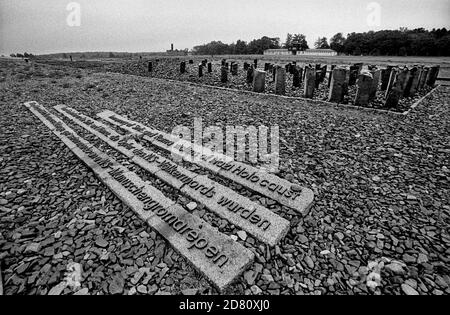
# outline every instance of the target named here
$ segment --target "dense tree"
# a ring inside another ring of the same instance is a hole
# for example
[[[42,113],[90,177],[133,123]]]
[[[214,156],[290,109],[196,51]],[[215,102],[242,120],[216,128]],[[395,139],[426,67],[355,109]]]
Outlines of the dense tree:
[[[207,44],[198,46],[195,46],[193,50],[195,54],[204,55],[213,55],[228,54],[230,53],[229,49],[229,45],[225,44],[220,41],[214,41]]]
[[[445,28],[428,31],[423,28],[409,29],[403,27],[397,30],[383,30],[375,32],[373,31],[362,33],[349,33],[346,38],[342,33],[337,33],[331,38],[329,44],[326,37],[320,37],[315,43],[315,48],[330,48],[342,54],[355,55],[390,55],[395,56],[399,55],[404,56],[450,56],[450,31]],[[248,43],[241,40],[231,44],[225,44],[219,41],[214,41],[208,44],[198,46],[194,47],[194,53],[199,54],[211,55],[228,54],[262,54],[264,50],[274,48],[280,48],[280,42],[279,38],[273,38],[266,36],[253,40]],[[288,33],[283,48],[295,51],[302,51],[309,48],[304,34],[298,34]]]
[[[436,42],[436,49],[438,53],[438,55],[445,56],[450,56],[450,34],[439,38]]]
[[[330,40],[330,48],[336,51],[336,52],[340,53],[344,52],[344,46],[346,38],[344,37],[342,33],[336,33]]]
[[[450,32],[446,29],[435,29],[428,31],[422,28],[411,30],[403,27],[398,30],[384,30],[376,32],[356,33],[350,33],[344,41],[342,49],[339,50],[340,46],[334,44],[334,36],[331,41],[332,48],[341,53],[356,55],[371,55],[430,56],[449,56]]]
[[[292,45],[293,35],[289,33],[288,32],[286,39],[285,44],[284,42],[283,48],[292,49]]]
[[[235,43],[229,44],[222,43],[221,41],[214,41],[204,45],[195,46],[193,49],[193,52],[198,55],[209,55],[232,54],[261,54],[267,49],[275,49],[280,48],[280,39],[265,36],[261,38],[253,40],[247,44],[245,41],[239,40]]]
[[[329,49],[330,47],[328,43],[328,41],[326,37],[320,37],[316,40],[315,44],[315,48],[318,49]]]
[[[264,36],[260,39],[254,40],[249,43],[248,46],[248,53],[253,54],[261,54],[265,51],[263,50],[272,49],[277,49],[281,48],[280,43],[280,39],[278,38],[272,38],[265,36]]]
[[[298,51],[303,51],[309,48],[309,47],[306,40],[306,36],[303,34],[294,34],[292,40],[292,49],[294,49]]]
[[[247,52],[247,43],[245,41],[239,40],[235,43],[234,54],[246,54]]]

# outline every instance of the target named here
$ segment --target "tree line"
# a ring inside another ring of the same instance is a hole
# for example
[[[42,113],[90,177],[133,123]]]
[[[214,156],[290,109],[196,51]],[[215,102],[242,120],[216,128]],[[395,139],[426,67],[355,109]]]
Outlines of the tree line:
[[[351,55],[368,55],[379,56],[383,55],[394,56],[450,56],[450,31],[445,28],[428,30],[421,28],[410,30],[406,28],[401,28],[398,30],[389,30],[373,31],[361,33],[349,33],[346,38],[342,33],[337,33],[329,40],[325,37],[319,37],[314,43],[314,48],[319,49],[332,49],[336,51],[340,54]],[[285,41],[281,44],[280,39],[267,36],[247,42],[240,40],[230,44],[226,44],[220,41],[213,41],[203,45],[193,47],[193,54],[202,55],[241,54],[261,54],[268,49],[277,49],[284,48],[290,51],[303,51],[310,48],[304,34],[292,34],[288,33]]]
[[[262,54],[264,50],[269,49],[276,49],[280,48],[280,38],[272,38],[267,36],[263,36],[262,38],[253,40],[248,43],[241,40],[237,40],[236,43],[226,44],[220,41],[213,41],[209,43],[202,45],[196,46],[192,49],[194,54],[203,55],[211,55],[234,54]]]
[[[339,53],[350,55],[372,55],[376,56],[380,55],[397,56],[450,56],[450,31],[445,28],[439,29],[434,29],[430,31],[421,28],[410,30],[406,28],[401,28],[398,30],[386,30],[374,32],[374,31],[363,33],[349,33],[345,39],[342,33],[335,34],[330,40],[330,48],[335,50]]]
[[[25,52],[25,53],[21,54],[23,53],[10,54],[10,57],[17,58],[15,57],[20,58],[30,58],[34,57],[34,55],[30,53]]]

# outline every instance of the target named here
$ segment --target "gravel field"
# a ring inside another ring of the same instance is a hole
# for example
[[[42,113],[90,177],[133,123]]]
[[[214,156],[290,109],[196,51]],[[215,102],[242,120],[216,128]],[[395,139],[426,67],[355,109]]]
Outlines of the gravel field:
[[[220,79],[221,75],[221,58],[205,58],[212,62],[212,73],[208,73],[206,66],[203,70],[203,76],[199,78],[198,69],[198,65],[203,59],[192,56],[190,57],[176,58],[160,58],[144,59],[140,61],[105,60],[91,61],[78,61],[72,62],[61,60],[39,60],[43,63],[56,66],[57,69],[62,66],[68,66],[83,69],[90,69],[96,72],[111,72],[167,79],[240,90],[252,91],[252,84],[247,84],[246,81],[247,72],[243,69],[244,60],[233,58],[226,59],[228,63],[234,62],[238,63],[238,75],[233,75],[229,71],[227,83],[221,83]],[[398,112],[406,112],[417,101],[429,92],[432,88],[427,86],[411,97],[402,98],[396,108],[389,108],[385,107],[385,91],[381,91],[381,79],[376,96],[366,107]],[[304,97],[304,79],[299,88],[293,87],[293,75],[286,73],[286,96],[300,98]],[[330,73],[327,73],[325,80],[314,90],[313,100],[327,101],[329,94],[328,81]],[[265,89],[265,94],[275,94],[275,84],[273,75],[268,72],[266,76]],[[348,94],[344,96],[343,104],[353,105],[357,91],[357,85],[349,86]],[[270,62],[284,67],[289,62],[277,60],[264,60],[258,59],[258,70],[264,70],[264,62]],[[186,61],[186,73],[180,74],[180,65],[181,61]],[[148,73],[148,62],[152,61],[152,71]],[[303,69],[309,63],[298,63]],[[254,59],[247,59],[246,62],[253,64]],[[194,62],[192,65],[187,61],[191,58]],[[331,64],[328,64],[328,71],[331,69]],[[322,61],[322,65],[327,64]]]
[[[65,104],[93,117],[102,110],[109,109],[137,121],[168,132],[177,125],[192,126],[195,117],[202,117],[204,126],[249,125],[279,125],[281,164],[279,176],[315,190],[315,203],[307,216],[303,217],[273,201],[225,181],[221,181],[291,221],[290,233],[272,249],[249,236],[238,241],[256,253],[255,262],[228,290],[232,294],[450,294],[450,134],[449,87],[440,87],[406,116],[367,112],[356,109],[316,104],[303,100],[289,100],[269,95],[254,95],[237,91],[226,91],[144,77],[86,69],[0,60],[0,263],[5,294],[218,294],[216,290],[160,237],[126,207],[35,117],[22,104],[28,101],[37,101],[48,109],[59,104]],[[186,206],[191,200],[131,164],[122,155],[110,151],[118,160],[150,181],[169,197]],[[82,265],[82,286],[75,291],[69,288],[60,289],[67,266],[71,261]],[[226,234],[236,236],[238,229],[199,206],[194,212]],[[193,171],[213,175],[191,165],[185,165]]]

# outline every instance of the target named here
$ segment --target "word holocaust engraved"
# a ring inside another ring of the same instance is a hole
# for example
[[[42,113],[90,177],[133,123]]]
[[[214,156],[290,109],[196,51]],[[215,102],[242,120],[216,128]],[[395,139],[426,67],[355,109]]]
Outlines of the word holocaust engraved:
[[[242,196],[230,189],[203,176],[193,173],[182,167],[142,146],[134,141],[122,136],[107,126],[64,105],[59,105],[54,108],[85,129],[99,138],[118,151],[129,157],[131,161],[148,171],[168,184],[184,193],[205,206],[213,212],[248,232],[258,239],[272,246],[276,245],[281,238],[285,236],[289,228],[289,222],[266,208]]]
[[[24,105],[43,122],[76,156],[82,160],[111,191],[153,228],[166,238],[177,251],[191,262],[193,266],[208,278],[220,291],[224,289],[252,263],[254,256],[252,252],[233,240],[229,237],[221,233],[201,219],[191,214],[141,178],[135,173],[130,171],[112,158],[81,137],[57,117],[35,102],[29,102]]]
[[[268,197],[305,215],[311,206],[314,199],[314,193],[310,189],[303,187],[298,190],[294,190],[290,182],[251,166],[233,160],[228,156],[212,152],[202,147],[184,140],[179,139],[170,134],[165,133],[130,120],[111,111],[107,110],[97,114],[97,116],[130,132],[142,136],[146,140],[158,147],[167,151],[174,152],[178,155],[182,156],[184,160],[191,161],[196,164],[259,193]],[[186,156],[186,148],[190,148],[191,153],[200,157],[192,159],[190,154]]]

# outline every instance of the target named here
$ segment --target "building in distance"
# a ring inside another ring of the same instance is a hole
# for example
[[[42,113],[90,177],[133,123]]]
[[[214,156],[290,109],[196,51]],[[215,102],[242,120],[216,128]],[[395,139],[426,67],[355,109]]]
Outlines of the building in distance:
[[[268,49],[264,51],[264,55],[296,55],[317,56],[336,56],[337,52],[331,49],[307,49],[303,51],[299,51],[286,49]]]

